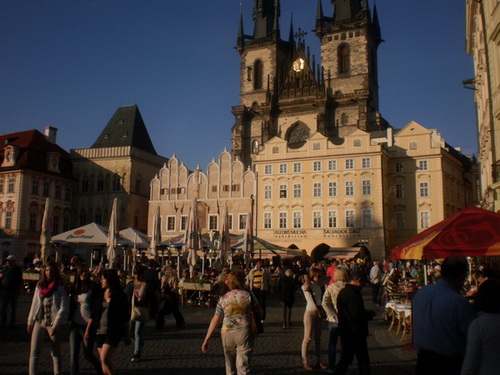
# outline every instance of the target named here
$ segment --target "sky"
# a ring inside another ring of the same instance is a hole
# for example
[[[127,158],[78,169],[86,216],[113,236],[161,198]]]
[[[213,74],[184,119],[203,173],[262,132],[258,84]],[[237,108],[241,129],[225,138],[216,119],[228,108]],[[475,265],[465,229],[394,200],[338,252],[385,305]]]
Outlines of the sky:
[[[190,168],[199,166],[203,169],[226,148],[230,148],[231,129],[234,123],[231,107],[239,104],[239,77],[240,55],[235,49],[240,13],[240,0],[70,0],[0,0],[0,134],[32,129],[42,131],[48,125],[58,128],[57,143],[65,149],[90,148],[119,106],[137,104],[158,154],[169,158],[174,154]],[[464,154],[477,153],[477,135],[473,91],[463,88],[462,80],[474,77],[472,58],[465,53],[465,12],[463,0],[376,0],[383,41],[378,50],[380,113],[396,129],[413,120],[430,129],[437,129],[449,144],[462,147]],[[319,41],[313,32],[318,0],[281,0],[280,24],[283,36],[287,38],[292,16],[294,28],[307,31],[305,41],[319,62]],[[253,0],[242,0],[245,35],[253,32],[252,12]],[[333,10],[330,0],[322,0],[325,16],[332,16]]]

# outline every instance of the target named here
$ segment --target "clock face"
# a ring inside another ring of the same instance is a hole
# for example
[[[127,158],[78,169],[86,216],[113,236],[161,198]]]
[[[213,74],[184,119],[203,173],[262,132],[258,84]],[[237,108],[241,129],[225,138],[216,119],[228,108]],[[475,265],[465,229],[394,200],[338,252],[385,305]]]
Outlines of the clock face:
[[[295,72],[299,72],[303,70],[305,66],[305,62],[304,59],[300,58],[299,58],[295,60],[293,64],[293,68]]]

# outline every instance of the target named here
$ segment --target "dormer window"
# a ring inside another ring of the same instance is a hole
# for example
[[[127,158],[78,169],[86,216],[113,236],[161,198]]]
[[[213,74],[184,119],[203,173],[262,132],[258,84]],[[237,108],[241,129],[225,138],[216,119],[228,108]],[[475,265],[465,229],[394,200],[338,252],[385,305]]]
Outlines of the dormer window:
[[[4,148],[4,159],[1,166],[3,167],[7,167],[14,166],[17,160],[18,154],[19,151],[17,147],[12,145],[10,145]]]
[[[59,173],[60,172],[59,167],[59,154],[54,152],[51,152],[47,154],[47,169],[50,171]]]

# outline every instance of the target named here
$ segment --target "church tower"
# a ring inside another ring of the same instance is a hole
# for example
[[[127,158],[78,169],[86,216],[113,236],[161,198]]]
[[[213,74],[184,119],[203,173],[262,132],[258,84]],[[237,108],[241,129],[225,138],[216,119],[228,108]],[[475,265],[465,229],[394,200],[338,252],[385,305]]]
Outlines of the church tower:
[[[334,6],[333,18],[323,16],[322,1],[318,0],[318,7],[315,31],[321,42],[322,65],[331,79],[330,84],[332,89],[331,94],[335,102],[335,126],[338,130],[338,136],[342,137],[351,133],[357,128],[369,132],[385,129],[387,125],[380,116],[379,111],[377,65],[377,46],[382,42],[376,7],[374,9],[372,18],[368,5],[368,0],[331,0]]]
[[[310,136],[318,132],[331,139],[345,137],[357,129],[370,132],[384,128],[388,126],[378,113],[377,48],[381,41],[376,9],[372,20],[366,0],[332,0],[334,7],[333,17],[324,17],[322,2],[318,0],[315,31],[321,42],[321,63],[317,65],[315,55],[311,56],[304,40],[305,33],[300,29],[295,33],[292,23],[287,41],[281,39],[279,22],[280,0],[255,0],[253,9],[254,35],[245,35],[241,15],[236,47],[241,56],[240,75],[240,104],[231,108],[236,120],[232,130],[232,153],[246,165],[251,165],[253,157],[258,154],[263,144],[275,136],[285,139],[289,148],[300,148]]]

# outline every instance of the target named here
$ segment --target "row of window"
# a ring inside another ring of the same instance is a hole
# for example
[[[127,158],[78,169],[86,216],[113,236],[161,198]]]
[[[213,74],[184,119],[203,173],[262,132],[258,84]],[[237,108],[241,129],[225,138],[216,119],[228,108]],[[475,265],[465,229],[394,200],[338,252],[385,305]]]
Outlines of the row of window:
[[[29,219],[28,228],[31,231],[36,231],[40,230],[41,226],[38,222],[38,216],[37,212],[32,211],[29,215]],[[54,215],[51,217],[52,221],[51,235],[55,235],[61,232],[60,228],[61,220],[61,216],[57,215]],[[68,215],[64,215],[62,218],[62,232],[70,230],[70,219]]]
[[[93,188],[97,192],[103,192],[108,190],[110,177],[107,175],[105,179],[103,176],[98,176],[96,181],[95,186],[91,186],[91,180],[85,176],[81,181],[81,192],[90,192]],[[121,187],[121,179],[119,175],[114,175],[111,185],[111,191],[119,191]],[[139,178],[136,182],[135,191],[139,192],[141,182]]]
[[[344,196],[355,196],[355,180],[346,180],[344,188]],[[312,194],[313,198],[321,198],[323,195],[323,182],[313,182]],[[362,180],[361,192],[363,196],[368,196],[372,195],[372,180]],[[337,197],[339,188],[337,181],[330,181],[328,184],[327,197]],[[303,198],[303,187],[302,183],[294,183],[293,186],[292,197],[295,199]],[[288,198],[288,184],[279,184],[279,198],[282,199]],[[273,185],[264,185],[264,199],[269,200],[273,199]]]
[[[32,180],[31,191],[31,195],[40,195],[40,182],[37,180]],[[41,193],[42,197],[50,197],[50,182],[44,182],[41,187]],[[63,188],[59,185],[55,185],[54,189],[54,193],[53,197],[56,199],[63,199]],[[71,201],[71,187],[64,187],[64,201]]]
[[[406,216],[405,212],[400,211],[395,213],[395,224],[397,230],[402,230],[406,229]],[[429,228],[430,224],[430,212],[428,211],[420,211],[419,216],[419,224],[421,229]]]
[[[177,216],[166,216],[166,231],[182,231],[186,230],[188,217],[186,216],[181,216],[179,222]],[[220,230],[219,215],[213,214],[208,215],[208,230]],[[245,230],[246,226],[247,218],[248,214],[238,214],[237,230]],[[228,226],[229,230],[234,230],[233,225],[233,215],[229,213],[228,218]]]
[[[9,178],[6,180],[3,178],[1,178],[0,181],[0,194],[7,193],[14,193],[15,189],[15,178]],[[5,184],[7,181],[7,185],[5,188]]]
[[[332,170],[337,170],[337,160],[330,160],[325,163],[322,161],[314,161],[312,165],[312,171],[317,172],[323,171],[324,164],[327,164],[327,170],[334,171]],[[345,159],[345,163],[344,166],[346,170],[350,170],[355,169],[355,159]],[[303,171],[302,162],[294,162],[292,165],[292,169],[293,173],[300,173]],[[371,158],[367,157],[361,159],[361,168],[366,169],[371,168]],[[282,163],[278,166],[280,174],[288,174],[288,163]],[[268,175],[273,174],[273,165],[264,165],[264,174]]]
[[[427,182],[423,182],[419,184],[419,197],[422,198],[429,198],[430,196],[430,192],[429,183]],[[405,197],[405,185],[401,183],[397,183],[399,184],[395,184],[395,198],[398,199],[404,199]]]
[[[418,163],[418,170],[426,171],[429,169],[429,165],[427,160],[420,160]],[[395,170],[397,173],[401,173],[405,172],[405,164],[401,162],[396,162],[395,165]]]
[[[367,228],[372,227],[372,209],[361,209],[361,222],[357,223],[356,210],[352,209],[344,210],[343,225],[346,228],[356,228],[358,223],[360,227]],[[336,228],[340,226],[339,218],[337,210],[329,210],[325,219],[323,216],[323,211],[312,211],[312,228],[318,229],[325,228]],[[289,221],[288,212],[283,211],[279,213],[277,228],[282,229],[292,228],[297,229],[303,228],[303,224],[302,211],[295,211],[292,213],[291,224]],[[264,212],[263,221],[263,229],[271,229],[276,228],[275,223],[273,223],[273,217],[271,212]]]

